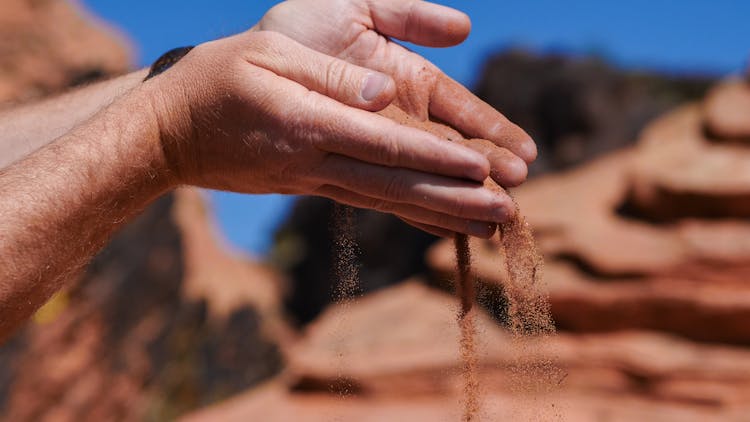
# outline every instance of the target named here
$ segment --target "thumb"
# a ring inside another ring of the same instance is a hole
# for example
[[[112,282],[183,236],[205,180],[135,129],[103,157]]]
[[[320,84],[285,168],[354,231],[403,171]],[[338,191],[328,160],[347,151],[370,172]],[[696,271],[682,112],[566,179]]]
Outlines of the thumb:
[[[279,33],[266,31],[248,33],[248,37],[252,37],[251,44],[251,51],[257,54],[247,54],[246,60],[255,65],[266,69],[302,85],[309,89],[327,96],[347,105],[370,111],[380,111],[390,104],[396,97],[396,84],[390,76],[380,72],[355,65],[348,62],[313,50]]]

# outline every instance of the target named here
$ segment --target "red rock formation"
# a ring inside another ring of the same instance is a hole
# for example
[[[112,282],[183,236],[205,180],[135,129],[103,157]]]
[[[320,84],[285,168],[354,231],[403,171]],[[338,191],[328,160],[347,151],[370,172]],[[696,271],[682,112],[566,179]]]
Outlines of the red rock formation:
[[[281,327],[277,297],[269,300],[269,292],[277,291],[280,276],[261,266],[219,251],[206,218],[195,214],[206,207],[195,193],[184,191],[174,197],[163,198],[123,231],[94,262],[86,275],[75,285],[55,298],[37,318],[0,349],[0,388],[6,391],[2,415],[9,420],[142,420],[147,414],[159,418],[170,418],[245,389],[277,372],[281,363],[277,348],[269,339],[288,341],[290,330]],[[177,226],[170,220],[173,211],[182,218],[191,216],[187,226]],[[255,296],[241,284],[257,287],[261,295]],[[210,267],[212,278],[202,278]]]
[[[457,397],[461,385],[459,373],[458,330],[455,321],[457,306],[453,297],[412,281],[403,285],[375,293],[354,304],[343,304],[332,307],[310,326],[298,346],[288,351],[290,365],[286,377],[226,402],[186,417],[187,421],[234,420],[297,421],[351,420],[364,421],[398,420],[421,421],[458,419],[460,409]],[[696,344],[664,334],[641,332],[575,335],[563,334],[537,341],[520,342],[512,339],[486,315],[480,313],[479,330],[482,335],[480,362],[483,391],[482,420],[553,420],[598,421],[605,413],[609,420],[658,420],[677,421],[734,418],[750,410],[750,351],[742,348]],[[543,361],[553,361],[560,370],[540,373],[550,376],[551,390],[528,387],[540,375],[528,369]],[[335,386],[348,386],[347,395],[338,395]]]
[[[638,158],[634,162],[631,172],[632,182],[632,205],[642,215],[655,220],[671,220],[688,217],[709,218],[745,218],[750,216],[750,150],[745,143],[708,139],[705,134],[707,127],[703,124],[713,106],[702,106],[696,104],[685,106],[657,120],[645,130],[638,144]],[[750,104],[731,104],[730,107],[737,106],[735,119],[739,122],[750,120]],[[729,85],[730,94],[738,87]]]
[[[520,206],[536,233],[537,240],[547,259],[546,280],[549,285],[555,320],[561,328],[579,332],[639,328],[661,330],[704,341],[750,344],[750,332],[744,323],[750,315],[750,287],[746,282],[750,272],[750,223],[736,217],[746,217],[750,209],[750,149],[741,143],[707,140],[704,134],[703,123],[710,107],[687,105],[659,118],[644,131],[636,148],[614,154],[572,171],[531,181],[515,192]],[[479,242],[475,248],[477,274],[487,283],[501,286],[505,281],[502,259],[494,242],[486,242],[483,247]],[[451,273],[454,265],[448,241],[431,250],[429,260],[443,274]],[[709,96],[708,103],[727,90],[738,90],[737,83],[730,83]],[[743,118],[750,121],[750,110]]]
[[[46,95],[88,80],[109,75],[116,75],[127,71],[131,65],[131,54],[121,36],[98,22],[75,2],[59,1],[5,0],[0,15],[0,103],[21,101]]]
[[[721,139],[725,139],[746,141],[750,140],[750,120],[747,116],[750,112],[750,80],[737,78],[726,81],[715,88],[709,95],[705,103],[704,117],[707,131],[714,136]]]

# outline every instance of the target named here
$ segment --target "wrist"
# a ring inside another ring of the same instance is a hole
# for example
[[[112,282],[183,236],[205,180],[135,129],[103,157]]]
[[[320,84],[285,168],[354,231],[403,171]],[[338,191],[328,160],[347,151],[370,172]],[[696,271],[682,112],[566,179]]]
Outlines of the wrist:
[[[158,164],[171,188],[194,182],[192,176],[197,167],[196,155],[192,152],[196,137],[192,112],[198,108],[195,99],[204,97],[195,93],[206,87],[193,85],[195,78],[184,74],[185,69],[180,67],[174,70],[169,69],[196,47],[188,46],[170,50],[155,61],[136,93],[140,98],[136,101],[149,107],[141,107],[150,117],[158,152]],[[165,76],[158,76],[166,72]]]
[[[152,199],[178,186],[180,183],[173,171],[162,143],[162,129],[164,117],[158,113],[153,101],[153,96],[141,86],[133,89],[109,106],[102,115],[104,127],[117,131],[117,135],[108,136],[112,143],[109,147],[113,157],[125,166],[122,177],[128,179],[128,183],[139,187],[146,197]]]

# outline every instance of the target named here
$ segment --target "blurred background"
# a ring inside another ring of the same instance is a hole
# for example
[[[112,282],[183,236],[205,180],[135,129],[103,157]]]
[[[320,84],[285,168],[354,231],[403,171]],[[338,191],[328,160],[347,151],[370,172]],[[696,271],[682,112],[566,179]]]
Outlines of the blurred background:
[[[464,11],[473,19],[473,33],[463,45],[448,50],[412,47],[531,133],[539,144],[540,158],[532,167],[531,181],[514,192],[546,258],[546,282],[559,335],[530,345],[520,357],[503,329],[505,266],[495,241],[474,243],[475,267],[481,282],[485,317],[480,319],[484,419],[550,420],[748,420],[750,397],[750,222],[750,83],[746,72],[750,49],[749,3],[740,1],[616,2],[538,0],[498,2],[440,1]],[[357,212],[362,299],[334,307],[332,205],[328,200],[274,195],[254,196],[183,189],[161,199],[116,236],[76,284],[50,301],[25,328],[0,348],[0,410],[7,420],[171,420],[181,416],[198,420],[458,420],[461,393],[454,304],[451,297],[452,245],[374,212]],[[6,0],[0,8],[0,107],[10,107],[148,65],[167,50],[236,33],[252,26],[275,1],[143,2]],[[552,392],[518,387],[518,370],[553,360],[563,372]]]

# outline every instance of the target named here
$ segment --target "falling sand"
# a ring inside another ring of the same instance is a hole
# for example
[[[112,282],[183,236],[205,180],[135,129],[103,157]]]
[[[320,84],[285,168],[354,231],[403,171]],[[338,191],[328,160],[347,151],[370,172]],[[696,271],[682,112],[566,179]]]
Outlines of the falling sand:
[[[543,260],[536,247],[531,229],[523,217],[518,212],[514,218],[500,226],[501,250],[505,257],[507,281],[502,288],[507,302],[506,324],[521,353],[530,351],[523,339],[527,337],[554,335],[555,329],[551,314],[547,295],[542,282],[542,270]],[[474,281],[471,271],[471,252],[467,236],[458,233],[454,239],[457,267],[456,282],[456,294],[460,302],[458,321],[461,334],[460,345],[463,385],[463,422],[477,421],[480,408],[478,362],[475,338],[477,334],[474,317],[473,306],[476,297]],[[518,378],[516,388],[528,392],[549,391],[556,386],[555,378],[559,378],[559,372],[553,362],[541,362],[531,366],[517,365]],[[519,380],[532,378],[531,384]]]
[[[508,222],[500,225],[501,240],[504,256],[508,281],[504,287],[504,292],[508,303],[507,320],[508,327],[514,336],[532,336],[547,335],[555,333],[555,327],[551,315],[548,297],[543,284],[542,275],[543,260],[536,247],[530,227],[523,216],[518,215]]]
[[[530,336],[544,336],[553,334],[555,329],[546,292],[542,283],[542,258],[537,250],[531,230],[523,217],[517,212],[514,218],[499,227],[502,249],[505,259],[507,281],[503,287],[505,298],[508,304],[506,325],[521,348],[527,347],[521,339]],[[460,349],[463,384],[463,422],[477,421],[480,408],[480,391],[476,342],[476,294],[474,281],[471,271],[471,253],[467,235],[457,234],[455,238],[457,269],[456,293],[460,302],[458,321],[461,334]],[[336,296],[339,301],[351,298],[361,292],[358,280],[358,250],[354,234],[354,216],[352,208],[337,204],[335,211],[335,271],[338,282]],[[419,121],[395,106],[390,106],[378,113],[401,124],[422,129],[444,139],[476,147],[485,147],[489,141],[478,139],[466,139],[450,127],[433,121]],[[533,367],[518,366],[525,378],[534,378],[537,386],[525,386],[526,391],[549,390],[559,373],[552,362],[544,362]],[[484,186],[504,194],[505,190],[488,178]]]
[[[476,295],[474,283],[471,273],[471,254],[467,234],[456,234],[454,239],[457,267],[457,274],[456,293],[459,298],[461,306],[459,312],[458,319],[461,335],[460,343],[464,397],[463,402],[464,406],[462,420],[468,422],[475,420],[479,410],[479,385],[477,369],[477,356],[475,340],[476,328],[472,310]]]
[[[359,281],[359,265],[358,260],[359,250],[356,239],[355,230],[355,210],[351,207],[337,203],[334,203],[334,222],[333,226],[334,248],[333,252],[334,260],[334,275],[337,283],[334,292],[334,298],[338,303],[355,297],[361,293],[361,287]]]
[[[359,250],[356,238],[355,209],[335,202],[333,213],[333,224],[331,228],[333,237],[333,270],[336,283],[334,287],[333,300],[341,306],[342,312],[338,320],[337,331],[340,335],[335,344],[336,354],[341,359],[347,352],[344,346],[344,333],[350,330],[349,323],[346,317],[347,311],[351,305],[351,301],[362,293],[359,278]],[[335,380],[329,384],[329,389],[332,393],[337,394],[343,399],[349,398],[356,390],[353,380],[344,376],[343,361],[340,360],[338,374]]]

